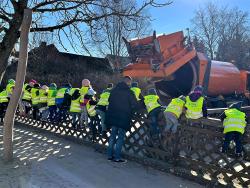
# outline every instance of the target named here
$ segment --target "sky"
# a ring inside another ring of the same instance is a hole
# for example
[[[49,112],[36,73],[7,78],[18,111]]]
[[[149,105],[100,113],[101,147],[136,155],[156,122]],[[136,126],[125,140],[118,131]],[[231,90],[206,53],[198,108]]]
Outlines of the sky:
[[[186,28],[190,28],[191,26],[191,21],[189,21],[193,18],[195,10],[196,10],[200,7],[202,7],[208,2],[213,2],[217,4],[219,6],[227,6],[232,8],[237,7],[241,10],[246,11],[250,13],[250,0],[171,0],[174,2],[170,5],[162,8],[150,8],[149,11],[153,19],[152,24],[152,28],[154,31],[155,29],[158,34],[160,33],[164,33],[166,34],[174,32],[181,30],[186,30]],[[158,0],[158,2],[164,2],[164,0]]]
[[[171,5],[160,8],[151,7],[147,9],[152,18],[151,29],[156,31],[157,34],[161,34],[163,33],[167,34],[179,31],[186,31],[186,28],[192,28],[191,20],[194,16],[194,12],[200,7],[204,7],[208,2],[212,2],[216,4],[220,7],[224,7],[226,6],[230,8],[238,7],[241,10],[249,12],[250,16],[250,0],[169,0],[170,1],[174,2]],[[72,48],[69,42],[62,36],[64,43],[70,53],[76,53]],[[167,0],[155,0],[158,2],[164,2],[169,1]],[[60,52],[65,50],[59,46]],[[92,48],[92,55],[99,56],[94,53]],[[139,4],[143,0],[137,0]],[[83,55],[88,55],[87,53]]]

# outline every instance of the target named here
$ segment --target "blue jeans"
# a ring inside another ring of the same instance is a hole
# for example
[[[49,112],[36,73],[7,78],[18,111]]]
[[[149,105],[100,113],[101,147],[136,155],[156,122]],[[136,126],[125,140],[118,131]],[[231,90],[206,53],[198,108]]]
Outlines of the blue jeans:
[[[112,128],[111,135],[109,139],[109,145],[107,150],[108,158],[110,158],[114,157],[115,160],[120,160],[121,158],[121,152],[123,144],[124,144],[126,131],[124,129],[116,127],[113,126]]]
[[[225,152],[223,153],[227,152],[228,149],[231,141],[234,140],[234,141],[236,145],[236,153],[239,154],[243,151],[242,144],[241,139],[242,141],[242,134],[240,132],[232,131],[234,132],[229,132],[224,135],[224,144],[223,142],[222,152]]]
[[[55,120],[56,110],[57,112],[57,108],[54,104],[53,106],[49,106],[49,119],[50,121],[54,121]]]
[[[72,124],[73,128],[77,128],[77,123],[79,123],[79,118],[80,120],[81,113],[73,112],[69,113],[72,115]]]
[[[90,117],[90,121],[89,126],[91,130],[93,138],[96,138],[97,132],[97,130],[99,134],[101,133],[102,129],[100,124],[98,120],[99,120],[98,117],[99,116],[93,116],[95,117]],[[98,130],[96,129],[98,128]],[[97,128],[96,127],[97,125]]]
[[[97,108],[96,112],[100,117],[101,120],[102,132],[105,131],[106,131],[107,127],[106,129],[105,120],[105,112],[101,110],[98,110]]]
[[[56,114],[55,121],[57,122],[66,121],[66,119],[67,109],[63,107],[61,106],[63,105],[58,105],[57,108],[58,108],[58,112]]]
[[[44,121],[48,119],[49,112],[49,108],[48,107],[44,107],[39,109],[41,113],[41,120],[45,120]]]
[[[157,137],[159,134],[158,120],[158,116],[161,111],[161,108],[159,107],[157,108],[156,108],[153,110],[148,114],[148,118],[149,118],[151,122],[150,125],[150,135],[153,137]]]
[[[179,123],[177,118],[178,117],[173,114],[174,113],[169,112],[164,112],[165,119],[166,121],[166,125],[164,129],[165,134],[167,132],[171,132],[175,134],[177,131],[177,127],[181,125]]]

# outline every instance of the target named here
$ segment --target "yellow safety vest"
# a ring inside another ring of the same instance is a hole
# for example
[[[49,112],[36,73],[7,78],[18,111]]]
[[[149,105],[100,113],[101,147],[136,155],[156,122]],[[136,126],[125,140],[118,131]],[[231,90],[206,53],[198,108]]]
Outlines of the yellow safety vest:
[[[166,112],[170,112],[176,115],[177,117],[178,118],[179,118],[183,111],[183,109],[185,102],[182,100],[178,98],[174,98],[174,100],[173,98],[167,107],[165,111]]]
[[[56,99],[64,98],[64,95],[67,89],[68,88],[62,88],[57,91]]]
[[[186,99],[185,107],[187,108],[185,116],[189,119],[198,119],[202,117],[203,117],[202,109],[203,105],[204,99],[205,98],[201,97],[196,101],[194,102],[190,100],[189,96],[187,96]]]
[[[96,116],[96,114],[95,105],[90,105],[88,102],[86,106],[88,114],[91,118],[92,117]]]
[[[100,98],[97,104],[97,105],[102,106],[108,106],[109,104],[109,103],[108,99],[109,101],[110,91],[107,91],[103,92],[100,96]]]
[[[47,103],[47,97],[48,99],[47,95],[47,91],[43,89],[40,89],[39,92],[39,99],[40,99],[39,103]]]
[[[70,111],[70,112],[74,112],[79,113],[81,112],[81,108],[80,103],[81,96],[79,97],[75,100],[71,100]]]
[[[159,97],[160,96],[154,95],[148,95],[144,97],[144,102],[146,106],[148,113],[149,113],[156,108],[162,106],[158,103]]]
[[[243,134],[245,130],[246,124],[246,122],[245,117],[246,117],[245,113],[242,112],[236,109],[229,109],[224,111],[226,112],[225,113],[226,117],[223,122],[224,129],[223,134],[234,131],[239,132]]]
[[[32,104],[32,105],[36,105],[39,104],[40,98],[39,97],[39,93],[37,96],[36,92],[40,90],[36,88],[32,88],[31,90]]]
[[[9,96],[9,94],[12,94],[12,88],[16,85],[14,84],[7,84],[6,89],[6,90]]]
[[[87,94],[90,87],[87,87],[85,86],[80,89],[80,94],[83,96]]]
[[[31,101],[31,93],[30,92],[26,90],[26,88],[29,84],[26,83],[23,88],[23,95],[22,99],[29,101]]]
[[[69,92],[70,95],[72,96],[74,92],[74,91],[78,89],[79,91],[79,88],[71,88]]]
[[[133,87],[129,89],[131,89],[131,92],[132,90],[138,102],[140,99],[139,97],[141,93],[141,89],[137,87]]]
[[[8,92],[5,90],[1,92],[0,95],[0,103],[7,103],[9,101],[8,98]]]
[[[51,90],[48,90],[47,105],[50,106],[54,106],[55,104],[55,99],[57,91],[58,90],[54,90],[50,89]]]

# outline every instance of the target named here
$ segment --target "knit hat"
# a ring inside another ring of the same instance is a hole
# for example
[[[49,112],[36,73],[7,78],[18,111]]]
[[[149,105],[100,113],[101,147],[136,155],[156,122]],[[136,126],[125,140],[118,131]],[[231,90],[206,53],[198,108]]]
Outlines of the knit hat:
[[[203,87],[200,85],[199,85],[195,87],[193,91],[193,93],[197,93],[202,94],[203,90]]]
[[[41,87],[43,90],[48,90],[48,86],[44,85]]]
[[[148,95],[156,95],[157,93],[155,88],[152,88],[148,89]]]
[[[35,83],[34,86],[34,88],[40,88],[41,87],[39,83]]]
[[[133,82],[131,85],[131,87],[138,87],[138,82]]]
[[[36,84],[38,82],[36,80],[32,79],[31,79],[29,83]]]
[[[186,97],[183,95],[182,95],[178,97],[180,99],[185,102],[186,102]]]
[[[9,84],[15,85],[15,80],[13,79],[9,79],[8,81],[8,85]]]
[[[90,86],[90,81],[87,79],[83,79],[82,82],[82,86]]]
[[[112,89],[113,87],[113,83],[109,83],[107,87],[107,88]]]
[[[49,86],[49,88],[57,88],[57,85],[55,83],[51,83]]]
[[[62,87],[69,88],[69,89],[73,87],[72,86],[70,83],[66,83],[62,85],[64,86]]]

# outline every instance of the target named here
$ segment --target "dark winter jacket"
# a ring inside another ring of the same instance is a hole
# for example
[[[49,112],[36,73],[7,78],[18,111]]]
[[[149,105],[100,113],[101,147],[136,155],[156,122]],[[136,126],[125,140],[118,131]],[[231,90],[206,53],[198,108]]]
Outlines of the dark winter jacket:
[[[81,96],[80,91],[79,89],[78,89],[74,91],[72,95],[71,100],[75,100],[79,98]]]
[[[197,101],[202,95],[198,93],[191,93],[189,96],[190,100],[193,102]],[[206,100],[204,97],[203,108],[202,106],[203,117],[207,118],[208,113],[207,115],[207,109]]]
[[[121,128],[128,131],[131,127],[131,120],[133,113],[136,109],[137,101],[135,96],[126,83],[122,82],[121,82],[117,84],[117,85],[111,92],[109,99],[109,104],[108,109],[106,113],[106,125],[109,127],[115,126],[116,127]]]

